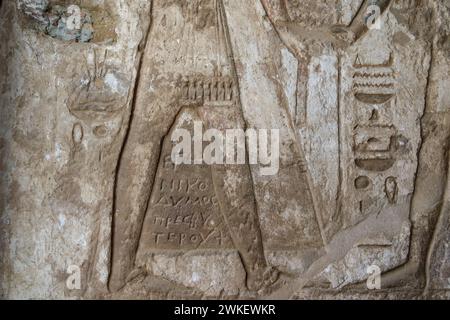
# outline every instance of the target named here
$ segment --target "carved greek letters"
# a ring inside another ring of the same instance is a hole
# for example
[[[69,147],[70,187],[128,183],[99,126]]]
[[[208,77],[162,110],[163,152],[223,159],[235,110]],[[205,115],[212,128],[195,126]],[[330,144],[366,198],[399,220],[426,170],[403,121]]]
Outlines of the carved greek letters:
[[[222,216],[211,176],[211,169],[206,164],[193,167],[186,165],[174,166],[171,162],[171,158],[163,153],[155,182],[143,232],[144,236],[141,242],[141,250],[159,249],[184,250],[215,248],[230,248],[231,244],[228,232]],[[166,148],[171,145],[170,140],[164,143],[163,152],[171,151]]]

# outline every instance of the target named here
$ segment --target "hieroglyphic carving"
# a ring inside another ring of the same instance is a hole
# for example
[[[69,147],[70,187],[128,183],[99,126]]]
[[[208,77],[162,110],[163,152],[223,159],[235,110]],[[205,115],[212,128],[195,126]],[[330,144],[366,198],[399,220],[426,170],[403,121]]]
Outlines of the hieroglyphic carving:
[[[396,178],[391,176],[393,173],[391,169],[397,160],[398,155],[405,147],[406,139],[398,134],[390,116],[394,107],[393,100],[396,94],[396,76],[393,68],[394,58],[392,52],[386,61],[378,64],[372,64],[361,60],[359,54],[355,57],[353,79],[353,92],[355,99],[355,104],[357,124],[354,130],[354,162],[357,168],[354,174],[355,187],[359,204],[360,215],[366,216],[366,210],[370,209],[371,203],[375,201],[373,193],[385,193],[386,198],[390,204],[395,204],[398,190]],[[369,188],[371,191],[372,196],[366,195]],[[383,183],[379,186],[380,176]]]
[[[395,204],[397,200],[398,191],[398,187],[397,182],[395,177],[388,177],[385,182],[385,189],[386,197],[387,197],[390,204]]]
[[[231,76],[221,76],[219,73],[217,76],[209,77],[189,77],[182,79],[181,84],[182,95],[181,102],[184,105],[190,105],[194,104],[199,105],[207,105],[230,106],[234,105],[235,101],[236,93],[235,94],[236,87]]]
[[[341,1],[331,2],[276,0],[261,0],[269,19],[286,47],[305,66],[299,66],[296,108],[297,121],[302,137],[306,139],[311,139],[310,143],[320,144],[324,139],[328,140],[326,147],[330,152],[328,156],[323,156],[321,151],[311,149],[308,156],[313,160],[308,163],[311,170],[316,172],[312,179],[314,183],[316,198],[320,199],[326,232],[332,236],[340,227],[338,222],[342,205],[343,174],[346,164],[342,162],[342,132],[346,131],[341,121],[347,116],[341,113],[345,103],[341,98],[344,94],[341,89],[344,83],[342,65],[343,57],[350,46],[363,39],[369,29],[367,18],[370,6],[378,6],[380,16],[390,4],[391,0],[363,1],[355,1],[350,5]],[[392,56],[381,64],[366,63],[357,56],[354,57],[354,76],[355,96],[366,103],[378,100],[387,100],[393,97],[383,97],[380,92],[376,95],[370,93],[393,88],[391,79],[392,73],[389,67],[392,62]],[[336,9],[326,13],[322,9],[325,5]],[[337,125],[333,132],[330,128],[330,122]],[[316,103],[323,106],[318,112],[315,107]],[[337,159],[336,168],[329,164]],[[377,67],[385,66],[385,71],[379,71]],[[371,117],[375,125],[376,111]],[[328,185],[325,193],[320,185]],[[319,80],[322,86],[316,86]],[[323,177],[319,175],[325,170]],[[326,118],[325,123],[320,117]],[[330,135],[325,138],[323,133]],[[320,131],[321,136],[315,135]],[[329,49],[331,43],[333,50]],[[308,118],[308,113],[313,115]],[[297,115],[301,115],[301,121]]]
[[[58,4],[53,3],[46,0],[18,0],[18,5],[24,14],[33,19],[37,29],[54,38],[65,41],[88,42],[92,40],[94,31],[93,28],[93,20],[89,11],[76,5],[70,5],[66,6],[62,3]]]
[[[89,122],[96,121],[106,121],[118,115],[125,108],[126,102],[126,92],[120,92],[120,88],[116,88],[112,86],[123,86],[124,79],[119,79],[120,75],[116,74],[107,68],[107,57],[108,51],[98,52],[94,50],[86,57],[85,79],[83,79],[81,85],[77,85],[70,97],[68,101],[68,108],[70,113],[78,119]]]
[[[74,124],[72,131],[72,138],[73,142],[77,145],[81,144],[84,135],[83,128],[81,124],[77,122],[77,123]]]
[[[376,172],[383,172],[391,168],[395,162],[395,146],[394,142],[395,132],[395,127],[391,126],[375,125],[370,125],[366,126],[358,126],[355,130],[355,163],[357,167],[364,170]]]

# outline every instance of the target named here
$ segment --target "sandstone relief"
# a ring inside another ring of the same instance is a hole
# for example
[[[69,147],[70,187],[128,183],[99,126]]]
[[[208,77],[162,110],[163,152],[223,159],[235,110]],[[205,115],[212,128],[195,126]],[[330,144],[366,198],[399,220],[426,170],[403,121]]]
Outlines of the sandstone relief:
[[[113,0],[13,0],[0,2],[0,108],[0,297],[7,299],[33,298],[162,299],[363,299],[450,298],[449,163],[450,115],[450,4],[444,0],[417,1],[405,0]]]

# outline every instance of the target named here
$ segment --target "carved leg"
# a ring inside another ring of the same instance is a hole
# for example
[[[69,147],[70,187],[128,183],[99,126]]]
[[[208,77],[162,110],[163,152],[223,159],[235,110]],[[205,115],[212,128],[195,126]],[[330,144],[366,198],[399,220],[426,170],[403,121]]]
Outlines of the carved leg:
[[[427,267],[427,255],[433,240],[433,236],[437,221],[441,212],[447,183],[446,179],[448,171],[448,157],[450,138],[450,113],[429,113],[424,116],[423,121],[423,127],[427,128],[423,134],[424,140],[420,156],[417,184],[412,204],[412,220],[415,226],[412,237],[416,237],[415,245],[412,249],[411,257],[416,261],[415,266],[416,272],[423,282]]]
[[[259,222],[256,202],[253,187],[253,180],[248,163],[235,165],[225,164],[225,165],[212,165],[212,176],[215,188],[222,214],[230,232],[233,242],[240,255],[247,273],[247,286],[249,290],[257,291],[273,284],[278,279],[278,273],[273,269],[269,267],[265,258],[263,243]],[[225,129],[245,129],[244,120],[241,112],[236,108],[231,109],[223,108],[200,110],[201,115],[206,127],[222,130],[225,137]],[[223,119],[228,119],[227,123],[233,123],[237,126],[233,128],[225,128]]]
[[[233,242],[240,255],[247,273],[247,286],[249,290],[257,291],[273,283],[276,279],[276,272],[269,267],[264,256],[263,244],[252,186],[252,182],[250,172],[248,166],[244,165],[233,166],[227,165],[222,166],[215,166],[212,171],[212,175],[222,212],[227,225],[230,231]]]
[[[153,10],[153,27],[144,57],[137,95],[136,106],[129,133],[121,159],[117,178],[113,243],[113,263],[110,281],[110,290],[118,290],[123,287],[129,274],[133,268],[144,218],[148,204],[160,156],[163,137],[168,133],[173,124],[179,109],[181,96],[188,98],[197,94],[198,85],[188,89],[186,97],[184,88],[176,89],[176,74],[188,75],[196,75],[201,72],[212,76],[215,68],[214,63],[210,66],[210,70],[201,70],[196,59],[189,60],[190,49],[207,57],[208,53],[195,46],[194,38],[207,38],[209,28],[196,30],[192,39],[192,28],[198,19],[184,7],[168,6],[166,1],[154,1]],[[213,166],[214,187],[219,200],[221,209],[236,247],[240,253],[248,275],[248,287],[253,290],[257,290],[265,286],[265,280],[271,280],[273,275],[265,260],[250,171],[247,165]],[[198,108],[199,112],[205,111],[202,117],[206,126],[218,129],[226,129],[225,124],[230,124],[231,128],[245,127],[241,111],[236,107],[215,107],[213,108]],[[174,15],[171,9],[186,13],[183,17]],[[169,34],[164,25],[174,25]],[[168,22],[168,18],[175,21]]]
[[[423,133],[423,143],[420,153],[419,166],[416,181],[417,181],[412,202],[411,219],[414,225],[412,233],[412,237],[409,262],[406,265],[383,276],[383,286],[389,286],[397,284],[398,281],[411,278],[417,281],[416,286],[423,289],[426,284],[427,258],[436,224],[442,209],[444,195],[447,182],[444,177],[447,177],[449,155],[448,157],[450,138],[450,113],[445,113],[429,113],[424,116],[422,127],[427,128]]]
[[[154,67],[155,53],[153,41],[154,37],[150,36],[150,42],[147,46],[141,70],[141,75],[136,98],[134,114],[131,120],[129,132],[122,153],[117,174],[115,193],[115,208],[113,224],[112,267],[109,286],[112,291],[118,290],[124,286],[128,275],[132,270],[134,263],[142,225],[150,194],[160,154],[161,143],[171,126],[178,111],[178,91],[174,88],[173,80],[165,70],[160,70],[165,67]],[[165,75],[164,79],[154,75]]]

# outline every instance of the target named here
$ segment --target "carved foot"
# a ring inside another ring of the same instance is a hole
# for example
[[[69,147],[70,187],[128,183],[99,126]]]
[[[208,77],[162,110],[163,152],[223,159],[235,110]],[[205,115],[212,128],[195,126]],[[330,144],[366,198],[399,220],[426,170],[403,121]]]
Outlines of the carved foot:
[[[277,284],[280,277],[280,272],[275,268],[269,267],[260,275],[249,275],[247,279],[247,287],[249,291],[256,292],[260,295],[266,294],[277,288],[273,288],[275,284]]]

